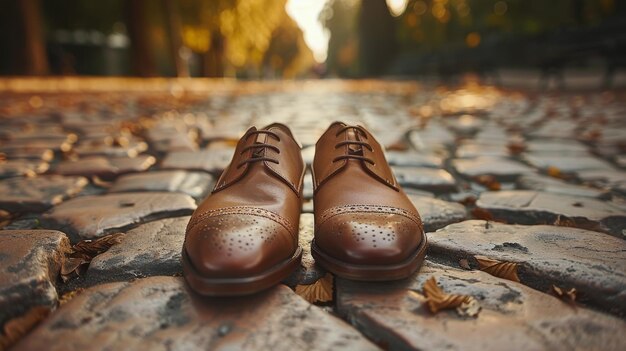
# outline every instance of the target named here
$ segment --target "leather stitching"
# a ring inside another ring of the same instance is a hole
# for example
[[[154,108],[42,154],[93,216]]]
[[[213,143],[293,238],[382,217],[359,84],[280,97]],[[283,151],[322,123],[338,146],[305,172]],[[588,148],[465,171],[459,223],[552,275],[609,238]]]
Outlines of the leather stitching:
[[[316,228],[320,226],[328,220],[338,215],[349,213],[383,213],[400,215],[409,219],[416,223],[418,226],[423,227],[422,221],[419,215],[403,209],[389,206],[367,205],[346,205],[330,208],[323,212],[319,217],[319,223],[316,223]]]
[[[283,217],[273,212],[261,208],[246,206],[235,206],[233,207],[228,207],[204,212],[199,215],[192,218],[187,226],[187,231],[191,230],[194,227],[201,222],[211,217],[234,214],[249,215],[257,216],[271,220],[283,226],[292,235],[297,232],[291,222]]]

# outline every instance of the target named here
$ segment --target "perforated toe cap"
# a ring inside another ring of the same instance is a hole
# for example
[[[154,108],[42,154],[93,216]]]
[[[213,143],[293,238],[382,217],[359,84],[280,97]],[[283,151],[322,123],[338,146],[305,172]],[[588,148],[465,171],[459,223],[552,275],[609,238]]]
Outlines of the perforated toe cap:
[[[185,250],[194,268],[201,274],[209,278],[238,278],[258,274],[289,258],[295,249],[292,234],[280,224],[271,219],[259,216],[236,214],[225,214],[206,218],[189,228],[185,239]]]
[[[356,264],[369,265],[401,263],[414,253],[422,240],[423,234],[421,222],[417,216],[409,214],[404,210],[387,207],[368,206],[366,210],[362,205],[361,206],[344,207],[342,211],[336,211],[320,220],[320,224],[316,227],[315,240],[317,245],[326,253],[342,261]]]

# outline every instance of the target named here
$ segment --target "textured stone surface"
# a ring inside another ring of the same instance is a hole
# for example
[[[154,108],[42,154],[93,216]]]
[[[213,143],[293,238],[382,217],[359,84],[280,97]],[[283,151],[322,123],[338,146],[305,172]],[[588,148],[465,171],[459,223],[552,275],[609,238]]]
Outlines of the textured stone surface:
[[[522,189],[534,190],[557,194],[580,196],[595,198],[602,198],[607,196],[607,191],[586,186],[568,183],[562,180],[555,178],[536,174],[522,175],[517,181],[518,186]]]
[[[159,191],[172,192],[178,192],[186,194],[198,200],[204,198],[214,186],[214,178],[209,174],[202,172],[170,171],[153,171],[153,172],[130,174],[119,177],[108,191],[112,193],[125,192]]]
[[[525,154],[524,159],[528,161],[533,166],[540,169],[556,168],[562,172],[571,173],[584,170],[610,170],[614,168],[609,163],[598,158],[587,156],[544,155],[538,154]]]
[[[69,235],[73,242],[84,239],[91,239],[112,232],[125,230],[132,226],[145,221],[168,217],[172,217],[191,214],[196,207],[195,202],[192,198],[184,194],[153,192],[146,193],[128,193],[112,194],[101,196],[84,196],[69,200],[55,207],[42,216],[42,225],[47,228],[60,229]]]
[[[44,211],[81,191],[89,181],[83,177],[66,177],[65,176],[43,176],[32,178],[12,178],[0,181],[0,208],[12,212],[40,212]]]
[[[487,192],[481,194],[476,204],[480,208],[487,211],[495,220],[503,220],[510,223],[525,224],[552,224],[559,223],[565,225],[605,232],[624,238],[626,227],[626,211],[609,203],[585,197],[562,195],[530,191],[519,190],[515,191]]]
[[[166,277],[151,277],[128,283],[111,283],[90,288],[71,300],[15,346],[14,350],[108,350],[131,349],[160,350],[228,350],[238,349],[259,350],[292,350],[296,348],[304,350],[370,350],[378,348],[344,322],[322,310],[309,304],[286,287],[281,285],[264,293],[241,298],[217,299],[202,298],[188,291],[182,278]]]
[[[89,266],[86,277],[89,284],[114,281],[130,280],[134,278],[160,275],[169,276],[182,273],[180,260],[185,234],[185,229],[190,217],[185,215],[184,217],[169,218],[146,223],[126,232],[120,243],[113,246],[107,251],[95,257]]]
[[[583,349],[624,350],[626,342],[621,335],[626,328],[626,323],[622,320],[583,308],[575,308],[553,297],[514,282],[497,278],[480,271],[465,271],[427,263],[419,273],[408,280],[386,284],[353,282],[337,279],[337,310],[372,340],[391,349],[448,350],[562,350]],[[432,315],[412,290],[421,292],[425,281],[434,276],[446,293],[473,295],[483,308],[476,318],[459,317],[453,309]]]
[[[96,176],[108,180],[112,179],[122,174],[144,171],[155,163],[155,158],[152,156],[143,155],[133,158],[107,158],[98,156],[82,158],[76,161],[65,161],[58,164],[54,170],[55,173],[63,175]]]
[[[421,167],[440,168],[443,162],[442,158],[434,155],[425,154],[418,152],[409,152],[387,151],[385,155],[387,161],[391,166],[410,167]]]
[[[456,159],[452,161],[453,166],[459,174],[469,178],[477,177],[483,175],[491,175],[501,180],[508,180],[513,179],[523,174],[534,172],[531,168],[519,162],[504,158],[492,157],[485,156],[471,159]]]
[[[419,167],[392,167],[392,170],[399,184],[403,187],[413,188],[425,190],[433,192],[439,192],[454,191],[456,188],[455,180],[448,172],[442,169],[438,169]]]
[[[179,169],[197,171],[204,171],[218,175],[223,169],[227,167],[231,160],[234,152],[234,148],[224,148],[222,149],[216,149],[196,151],[187,151],[171,152],[166,155],[161,165],[161,169]]]
[[[324,276],[326,272],[324,269],[316,265],[311,253],[311,247],[310,245],[314,237],[314,217],[313,213],[303,213],[300,217],[299,240],[299,244],[303,251],[302,259],[300,267],[289,277],[283,282],[292,287],[299,284],[307,285],[312,284]]]
[[[69,250],[69,241],[63,233],[57,231],[43,230],[1,230],[0,235],[0,327],[9,320],[23,315],[36,305],[51,309],[55,307],[58,298],[55,285],[65,253]]]
[[[479,255],[502,261],[519,263],[518,273],[522,282],[541,291],[548,291],[552,284],[568,289],[574,287],[579,291],[578,300],[622,316],[626,314],[626,241],[601,233],[575,228],[539,225],[535,226],[510,225],[479,220],[473,220],[451,225],[434,233],[429,236],[429,257],[454,265],[461,259],[468,259],[472,265],[477,266],[472,256]]]
[[[49,169],[49,164],[45,162],[36,161],[32,160],[21,160],[18,159],[14,160],[8,160],[0,163],[0,179],[1,179],[19,176],[34,176],[45,172]]]
[[[466,219],[466,209],[460,204],[422,196],[417,196],[412,194],[408,194],[409,197],[418,211],[423,223],[425,232],[432,232],[449,224],[461,221]]]

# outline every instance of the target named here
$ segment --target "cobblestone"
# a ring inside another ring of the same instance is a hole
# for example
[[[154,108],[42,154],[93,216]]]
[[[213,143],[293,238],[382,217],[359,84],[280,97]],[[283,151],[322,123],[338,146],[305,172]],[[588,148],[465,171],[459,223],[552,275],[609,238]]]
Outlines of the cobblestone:
[[[0,228],[0,308],[0,345],[6,325],[38,305],[52,311],[35,330],[24,336],[15,349],[273,349],[487,349],[569,350],[574,349],[625,350],[620,331],[625,330],[626,170],[625,95],[621,92],[535,94],[471,85],[457,89],[388,81],[251,82],[177,81],[143,83],[139,89],[124,85],[124,92],[24,93],[0,94]],[[260,128],[275,121],[287,124],[303,147],[303,160],[311,164],[317,139],[334,120],[363,125],[387,148],[386,156],[398,180],[419,211],[430,240],[427,265],[413,277],[402,282],[360,283],[334,278],[315,264],[309,246],[314,234],[313,187],[310,170],[305,176],[299,240],[304,252],[301,266],[281,286],[256,296],[233,299],[207,299],[189,293],[180,275],[180,256],[186,223],[197,203],[209,194],[215,180],[229,163],[237,140],[252,124]],[[94,258],[79,277],[62,283],[57,277],[70,244],[120,231],[126,232],[121,241]],[[427,312],[421,295],[424,281],[434,275],[445,292],[473,295],[483,308],[476,318],[458,316],[455,311]],[[521,284],[480,272],[475,254],[516,264]],[[292,292],[299,286],[324,284],[335,281],[333,301],[312,305]],[[572,304],[552,297],[552,285],[579,292]],[[41,106],[29,103],[34,95],[44,102]],[[70,301],[54,310],[59,300]]]

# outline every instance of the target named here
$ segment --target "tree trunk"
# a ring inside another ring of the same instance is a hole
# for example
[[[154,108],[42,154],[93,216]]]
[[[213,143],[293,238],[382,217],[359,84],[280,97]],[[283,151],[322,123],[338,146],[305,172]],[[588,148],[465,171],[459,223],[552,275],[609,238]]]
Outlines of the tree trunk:
[[[147,22],[145,0],[126,0],[127,24],[128,31],[131,43],[131,58],[133,70],[137,75],[144,77],[152,77],[157,76],[157,71],[152,49],[152,42],[149,33],[149,27]]]
[[[183,59],[182,52],[183,47],[182,43],[181,34],[182,31],[180,19],[180,14],[176,5],[173,0],[162,0],[166,18],[168,33],[169,34],[171,55],[176,69],[176,77],[189,77],[189,72],[187,60]]]
[[[222,35],[219,31],[213,31],[211,38],[211,42],[209,50],[203,54],[203,76],[208,77],[224,77],[224,39]]]
[[[39,0],[19,0],[18,4],[22,22],[24,37],[23,55],[24,61],[23,72],[27,75],[47,75],[49,71],[48,63],[42,27],[42,21]]]

